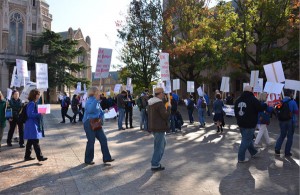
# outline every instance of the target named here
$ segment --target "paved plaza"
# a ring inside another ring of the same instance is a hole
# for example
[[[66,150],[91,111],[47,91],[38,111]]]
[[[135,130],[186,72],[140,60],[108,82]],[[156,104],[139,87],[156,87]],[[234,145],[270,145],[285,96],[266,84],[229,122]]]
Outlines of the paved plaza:
[[[117,121],[112,119],[105,122],[104,128],[109,141],[109,149],[115,161],[104,166],[99,143],[95,142],[95,165],[87,166],[83,163],[86,143],[86,137],[81,123],[73,124],[60,124],[61,119],[59,105],[51,105],[51,114],[45,116],[46,137],[40,141],[43,154],[49,159],[40,163],[36,160],[24,162],[24,149],[18,147],[18,143],[13,143],[13,147],[6,147],[7,126],[2,143],[2,152],[0,152],[0,195],[25,194],[68,194],[72,195],[81,194],[182,194],[188,195],[225,194],[280,194],[299,195],[299,129],[295,132],[292,158],[285,158],[282,154],[279,158],[274,155],[274,146],[268,147],[263,143],[262,153],[256,158],[247,163],[237,163],[237,153],[241,137],[237,128],[235,118],[225,118],[226,125],[223,134],[217,134],[211,117],[207,117],[206,129],[198,129],[199,123],[185,126],[180,133],[167,135],[167,145],[162,162],[166,169],[160,172],[151,172],[150,167],[150,162],[153,150],[153,135],[139,129],[139,113],[137,107],[134,108],[134,129],[128,129],[124,131],[117,130]],[[269,128],[271,140],[275,142],[279,132],[279,128],[277,120],[273,118]],[[185,107],[180,107],[184,120],[188,121]],[[194,112],[195,120],[197,117],[196,112]]]

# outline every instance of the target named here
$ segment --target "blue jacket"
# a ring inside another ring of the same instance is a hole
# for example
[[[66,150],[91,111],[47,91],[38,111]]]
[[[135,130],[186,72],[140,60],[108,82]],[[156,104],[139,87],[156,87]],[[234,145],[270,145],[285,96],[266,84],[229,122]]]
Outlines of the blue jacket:
[[[104,113],[100,105],[100,102],[93,96],[90,96],[86,102],[84,115],[83,120],[83,124],[86,120],[90,119],[101,118],[103,123]]]
[[[296,118],[299,113],[299,110],[297,104],[295,100],[291,100],[291,98],[287,96],[285,97],[284,97],[282,101],[285,102],[289,101],[288,104],[289,104],[289,108],[292,113],[292,120],[295,122],[297,119]]]
[[[38,113],[37,109],[37,105],[35,102],[31,101],[27,104],[26,112],[27,114],[27,119],[25,123],[24,134],[24,139],[41,139],[43,136],[44,138],[44,131],[43,126],[42,115]]]
[[[216,114],[221,114],[223,111],[224,104],[222,100],[218,99],[214,101],[213,106],[213,110],[215,113]]]

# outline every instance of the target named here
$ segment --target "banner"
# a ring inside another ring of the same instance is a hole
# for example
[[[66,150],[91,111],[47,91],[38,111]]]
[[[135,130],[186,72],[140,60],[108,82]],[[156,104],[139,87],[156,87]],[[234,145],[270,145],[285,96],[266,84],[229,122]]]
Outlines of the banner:
[[[265,65],[264,66],[264,70],[266,75],[267,81],[277,83],[284,82],[285,80],[285,78],[283,70],[281,61],[278,61],[273,63]]]
[[[28,72],[27,61],[18,59],[16,59],[17,72],[18,76],[23,77],[23,78],[28,77]]]
[[[173,90],[179,90],[180,88],[180,79],[174,79],[173,82]]]
[[[229,82],[230,78],[228,77],[222,77],[221,88],[220,86],[220,91],[225,92],[229,92]]]
[[[36,81],[37,89],[48,89],[48,65],[43,63],[36,63]]]
[[[114,108],[110,109],[107,113],[104,113],[104,118],[107,119],[113,118],[117,116],[117,114]]]
[[[169,62],[169,53],[160,53],[159,56],[160,61],[159,65],[160,64],[161,80],[163,81],[170,80]]]
[[[194,81],[187,81],[187,92],[192,93],[195,91],[194,86]]]
[[[103,48],[99,48],[98,52],[98,56],[97,60],[96,69],[95,73],[94,78],[106,78],[108,77],[111,63],[112,53],[112,49]]]

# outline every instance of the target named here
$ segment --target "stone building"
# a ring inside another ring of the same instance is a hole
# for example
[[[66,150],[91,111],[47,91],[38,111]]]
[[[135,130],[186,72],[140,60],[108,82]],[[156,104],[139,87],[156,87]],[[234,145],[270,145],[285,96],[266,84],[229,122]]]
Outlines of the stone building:
[[[101,91],[104,92],[113,92],[116,84],[120,84],[121,82],[119,78],[119,74],[118,71],[110,71],[109,74],[108,78],[102,79],[101,84]],[[95,73],[93,71],[92,76],[92,86],[100,86],[100,79],[98,78],[94,78]]]
[[[8,88],[10,83],[13,67],[11,64],[15,62],[16,59],[27,59],[26,55],[30,54],[31,50],[30,45],[30,41],[37,36],[42,33],[45,28],[51,30],[52,15],[49,12],[49,6],[45,0],[0,0],[0,89],[6,94],[6,88]]]

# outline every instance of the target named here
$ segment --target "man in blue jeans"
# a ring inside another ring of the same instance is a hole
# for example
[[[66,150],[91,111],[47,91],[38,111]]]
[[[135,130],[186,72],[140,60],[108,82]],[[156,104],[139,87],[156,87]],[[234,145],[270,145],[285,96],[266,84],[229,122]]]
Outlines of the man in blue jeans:
[[[153,132],[154,140],[154,150],[151,162],[151,170],[154,171],[161,171],[165,169],[160,163],[161,160],[164,153],[165,148],[166,144],[165,134],[168,130],[168,122],[170,115],[170,104],[166,110],[166,108],[163,102],[163,100],[165,96],[163,88],[156,88],[154,89],[155,97],[152,98],[148,100],[148,131],[149,131]]]
[[[253,144],[253,138],[257,122],[258,112],[262,112],[265,108],[255,97],[252,92],[252,87],[248,85],[244,87],[244,90],[240,97],[236,100],[234,107],[234,110],[237,121],[238,126],[240,127],[240,131],[242,136],[242,138],[238,153],[238,161],[239,163],[243,163],[249,161],[249,160],[250,159],[245,157],[246,150],[248,150],[252,157],[256,157],[259,153],[260,151],[256,150],[256,149]]]
[[[293,119],[297,118],[294,116],[299,114],[299,112],[298,107],[296,102],[290,98],[291,93],[292,94],[291,90],[285,90],[284,93],[285,96],[282,102],[287,102],[289,108],[290,114],[290,116],[284,117],[282,118],[278,117],[280,129],[280,135],[277,140],[275,148],[275,155],[280,155],[280,152],[282,144],[285,138],[286,136],[287,138],[287,140],[285,148],[285,156],[288,157],[292,156],[291,149],[293,142],[294,127],[294,123]]]
[[[117,105],[119,114],[118,119],[118,130],[124,130],[126,129],[122,126],[125,114],[125,97],[127,96],[127,92],[126,91],[122,91],[121,93],[117,95]]]

